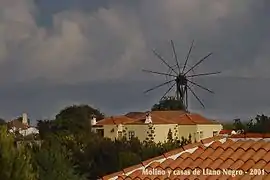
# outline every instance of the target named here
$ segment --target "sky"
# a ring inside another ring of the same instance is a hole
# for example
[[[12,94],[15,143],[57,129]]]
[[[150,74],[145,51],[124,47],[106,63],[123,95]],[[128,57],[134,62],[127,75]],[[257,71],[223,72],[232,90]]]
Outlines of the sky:
[[[206,72],[222,71],[222,73],[213,77],[194,78],[194,81],[214,91],[214,95],[193,86],[194,90],[206,105],[204,110],[190,93],[189,97],[190,111],[203,114],[208,117],[219,119],[248,118],[253,117],[259,113],[270,114],[270,73],[269,69],[270,63],[270,2],[266,0],[257,1],[249,0],[206,0],[202,1],[194,0],[151,0],[147,1],[73,0],[0,0],[0,116],[7,120],[16,117],[25,112],[34,120],[54,117],[64,107],[74,104],[88,104],[99,109],[107,115],[121,114],[131,111],[144,111],[150,109],[166,91],[167,86],[146,95],[143,91],[167,80],[164,76],[148,74],[140,70],[147,69],[163,72],[168,72],[167,68],[152,52],[152,48],[156,49],[170,64],[175,65],[169,40],[174,40],[177,55],[182,66],[193,39],[195,43],[187,66],[190,67],[210,52],[214,54],[193,70],[195,74]]]

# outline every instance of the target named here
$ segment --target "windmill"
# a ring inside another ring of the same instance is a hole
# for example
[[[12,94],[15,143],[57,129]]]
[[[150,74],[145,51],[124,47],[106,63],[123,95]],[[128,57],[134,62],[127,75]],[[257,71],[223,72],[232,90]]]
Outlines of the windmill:
[[[158,57],[162,62],[163,64],[167,66],[168,70],[167,72],[160,72],[149,70],[147,70],[143,69],[144,72],[155,74],[162,75],[166,77],[166,82],[165,82],[145,91],[144,93],[147,93],[153,90],[157,89],[166,85],[170,85],[168,89],[161,98],[162,101],[170,91],[175,87],[175,99],[181,101],[187,111],[188,107],[188,92],[192,92],[191,93],[197,100],[201,105],[204,109],[205,108],[204,104],[192,89],[191,86],[196,86],[211,93],[215,93],[214,92],[193,81],[193,78],[202,76],[206,76],[213,75],[221,73],[222,72],[215,72],[203,73],[195,74],[194,72],[194,68],[198,66],[205,60],[213,54],[211,53],[210,53],[205,56],[192,66],[188,66],[188,62],[193,46],[194,48],[194,41],[192,41],[192,42],[184,62],[183,66],[180,66],[176,52],[174,43],[171,39],[171,45],[176,65],[172,66],[154,49],[153,50],[154,55]]]

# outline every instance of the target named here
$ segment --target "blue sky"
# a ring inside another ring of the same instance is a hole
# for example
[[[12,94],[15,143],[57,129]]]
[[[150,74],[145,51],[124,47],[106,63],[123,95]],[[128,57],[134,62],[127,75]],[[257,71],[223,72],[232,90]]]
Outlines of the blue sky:
[[[8,119],[18,116],[23,112],[27,112],[32,119],[38,119],[52,117],[62,108],[69,105],[86,103],[98,108],[108,115],[149,109],[152,104],[156,103],[166,89],[161,89],[146,96],[142,91],[165,80],[163,77],[145,74],[140,70],[144,68],[160,71],[168,71],[153,54],[150,49],[156,48],[170,63],[174,64],[170,47],[169,40],[174,39],[179,60],[183,63],[185,57],[192,40],[195,39],[195,47],[192,53],[189,66],[195,63],[209,52],[213,52],[213,56],[203,63],[200,67],[195,69],[196,73],[216,71],[222,71],[222,74],[214,78],[206,77],[195,81],[215,91],[214,96],[199,89],[195,89],[206,105],[206,109],[202,109],[193,97],[190,97],[191,111],[201,113],[207,116],[219,119],[230,119],[238,117],[250,117],[260,113],[269,114],[270,73],[269,69],[270,47],[269,1],[237,0],[219,1],[209,0],[199,1],[195,0],[139,1],[62,0],[55,1],[51,0],[1,0],[0,5],[0,79],[1,86],[0,93],[0,116]]]

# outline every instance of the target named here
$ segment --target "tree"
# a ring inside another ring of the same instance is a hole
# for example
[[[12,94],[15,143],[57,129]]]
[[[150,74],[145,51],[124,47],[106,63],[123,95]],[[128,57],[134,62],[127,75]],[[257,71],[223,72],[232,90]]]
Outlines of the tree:
[[[64,180],[62,179],[71,180],[81,180],[86,179],[82,176],[79,176],[75,171],[75,170],[71,161],[69,161],[68,152],[57,140],[57,138],[52,138],[48,141],[44,142],[40,148],[36,148],[36,151],[34,152],[35,162],[39,176],[39,180]]]
[[[167,139],[170,143],[171,142],[173,141],[173,135],[171,130],[170,128],[168,132]]]
[[[260,133],[270,133],[270,118],[262,114],[263,115],[257,115],[255,118],[255,120],[253,119],[252,118],[248,124],[247,123],[248,129],[249,132]]]
[[[91,107],[87,105],[74,105],[72,106],[66,107],[65,109],[61,110],[59,114],[56,115],[56,119],[70,119],[77,120],[81,121],[84,120],[88,121],[91,117],[93,115],[95,115],[98,121],[99,120],[104,118],[104,114],[102,113],[97,109]]]
[[[233,126],[234,124],[234,129],[237,130],[245,130],[246,129],[244,124],[242,123],[240,119],[234,119],[234,123]]]
[[[167,97],[164,99],[160,100],[158,104],[153,105],[152,110],[153,111],[161,111],[178,110],[185,110],[185,108],[182,102],[182,101],[175,99],[177,98],[171,97]]]
[[[28,150],[23,144],[17,147],[15,145],[16,143],[13,136],[12,135],[7,133],[7,130],[5,126],[1,126],[0,129],[0,168],[1,166],[0,175],[1,179],[10,180],[36,180],[36,174],[33,169],[31,165],[31,155]]]
[[[90,120],[93,114],[94,115],[95,115],[97,120],[103,119],[105,115],[98,110],[91,107],[87,105],[74,105],[72,106],[66,107],[65,109],[61,110],[59,114],[56,115],[55,122],[54,122],[57,127],[63,130],[67,130],[73,133],[77,133],[84,130],[89,130],[90,126]]]
[[[37,120],[37,127],[39,130],[39,134],[41,139],[42,139],[46,138],[44,137],[48,135],[56,130],[54,125],[53,121],[49,120]]]
[[[6,125],[7,124],[5,120],[1,118],[0,119],[0,127],[2,125]]]

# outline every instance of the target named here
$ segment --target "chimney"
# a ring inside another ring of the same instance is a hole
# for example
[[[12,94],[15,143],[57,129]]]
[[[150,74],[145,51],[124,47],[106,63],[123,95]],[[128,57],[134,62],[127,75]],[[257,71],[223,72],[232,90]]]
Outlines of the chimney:
[[[152,123],[151,115],[150,112],[147,112],[145,122],[147,124]]]
[[[92,115],[91,124],[91,126],[96,125],[97,121],[96,123],[96,116],[94,115]]]
[[[26,125],[28,125],[28,117],[26,113],[23,113],[22,116],[22,123]]]

